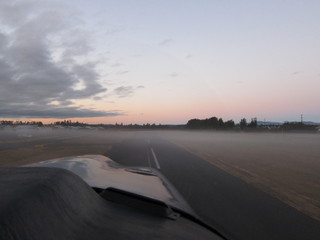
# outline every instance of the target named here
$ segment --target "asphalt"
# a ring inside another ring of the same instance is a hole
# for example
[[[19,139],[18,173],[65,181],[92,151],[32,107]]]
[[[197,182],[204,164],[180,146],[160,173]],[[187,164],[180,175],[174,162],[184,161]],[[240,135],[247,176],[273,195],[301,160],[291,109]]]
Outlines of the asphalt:
[[[116,144],[115,144],[110,152],[106,155],[115,161],[121,164],[131,166],[146,166],[158,169],[176,188],[200,217],[205,221],[215,227],[231,239],[244,239],[248,240],[253,239],[292,239],[319,239],[320,233],[320,223],[308,216],[285,204],[279,200],[267,194],[218,168],[198,157],[188,152],[184,149],[170,142],[150,134],[143,134]]]

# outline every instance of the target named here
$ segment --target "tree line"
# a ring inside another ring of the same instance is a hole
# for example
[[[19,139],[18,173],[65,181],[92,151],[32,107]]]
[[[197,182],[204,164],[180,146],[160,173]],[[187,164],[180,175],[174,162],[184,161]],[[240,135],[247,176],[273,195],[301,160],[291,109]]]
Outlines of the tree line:
[[[77,127],[84,128],[89,127],[97,127],[101,129],[130,129],[153,130],[170,129],[211,130],[232,130],[255,131],[284,131],[288,132],[293,131],[317,131],[318,126],[314,125],[306,124],[302,122],[286,122],[282,124],[277,126],[273,126],[259,125],[257,119],[253,117],[249,123],[246,118],[242,118],[239,123],[236,124],[233,120],[229,120],[225,121],[222,118],[212,117],[211,118],[201,119],[190,119],[186,124],[178,125],[148,124],[130,124],[126,125],[121,123],[122,124],[91,124],[79,122],[78,121],[74,122],[70,120],[57,121],[51,124],[45,125],[47,126]],[[41,121],[20,121],[4,120],[0,120],[0,126],[11,126],[28,125],[40,127],[43,127],[44,125]]]
[[[252,118],[250,123],[249,121],[249,124],[245,118],[241,119],[239,124],[234,124],[236,123],[232,120],[223,121],[223,118],[212,117],[211,118],[203,119],[192,119],[187,122],[186,127],[188,129],[214,129],[218,130],[233,129],[236,127],[240,127],[240,129],[245,129],[249,128],[250,129],[254,129],[258,127],[258,125],[257,118]]]
[[[281,129],[285,131],[315,131],[317,126],[313,125],[305,124],[302,122],[287,122],[281,125]]]
[[[257,118],[251,118],[250,122],[247,121],[246,118],[242,118],[238,124],[235,124],[233,120],[229,120],[224,122],[222,118],[212,117],[205,119],[192,119],[188,121],[186,125],[186,129],[190,129],[207,130],[211,129],[216,130],[232,130],[255,131],[284,131],[288,132],[293,131],[304,131],[313,132],[317,131],[318,126],[314,125],[306,124],[302,122],[286,122],[280,125],[276,126],[272,126],[272,127],[258,124]]]
[[[192,119],[187,122],[186,127],[188,129],[231,129],[235,127],[235,124],[233,120],[229,120],[225,122],[224,122],[222,118],[212,117],[213,118],[201,119]]]
[[[0,125],[14,126],[19,125],[26,125],[39,126],[43,126],[43,123],[40,121],[20,121],[4,120],[0,120]]]
[[[68,126],[82,127],[89,126],[90,124],[79,122],[80,121],[73,122],[70,120],[65,120],[61,121],[57,121],[53,123],[53,125]]]

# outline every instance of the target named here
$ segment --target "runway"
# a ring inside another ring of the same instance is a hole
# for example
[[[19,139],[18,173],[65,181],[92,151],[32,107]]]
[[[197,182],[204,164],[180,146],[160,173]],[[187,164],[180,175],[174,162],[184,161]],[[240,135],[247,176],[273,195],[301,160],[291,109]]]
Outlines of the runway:
[[[158,170],[173,184],[199,216],[207,222],[214,226],[232,239],[317,239],[320,235],[320,223],[317,221],[242,181],[232,176],[211,164],[179,147],[170,142],[160,138],[153,134],[146,134],[144,133],[123,141],[114,145],[111,151],[106,155],[113,160],[121,164],[131,166],[143,166],[152,167]]]

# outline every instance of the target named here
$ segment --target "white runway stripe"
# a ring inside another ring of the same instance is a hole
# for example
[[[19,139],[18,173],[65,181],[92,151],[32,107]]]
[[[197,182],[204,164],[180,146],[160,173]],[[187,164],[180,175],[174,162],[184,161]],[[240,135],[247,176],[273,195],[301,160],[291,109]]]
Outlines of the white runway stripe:
[[[160,169],[160,165],[158,161],[155,153],[153,149],[151,147],[151,152],[152,154],[157,168]]]

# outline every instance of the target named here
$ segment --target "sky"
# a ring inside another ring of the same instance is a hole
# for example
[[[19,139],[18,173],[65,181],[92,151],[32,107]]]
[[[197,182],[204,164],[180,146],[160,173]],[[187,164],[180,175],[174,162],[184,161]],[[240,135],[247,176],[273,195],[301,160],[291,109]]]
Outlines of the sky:
[[[299,121],[302,113],[304,120],[320,122],[320,1],[272,0],[245,0],[241,1],[201,0],[73,0],[66,1],[53,0],[0,1],[0,119],[55,121],[67,119],[90,123],[129,123],[183,124],[193,118],[205,119],[214,116],[238,122],[242,118],[257,118],[261,121]]]

